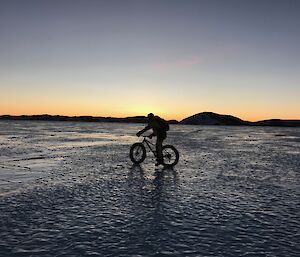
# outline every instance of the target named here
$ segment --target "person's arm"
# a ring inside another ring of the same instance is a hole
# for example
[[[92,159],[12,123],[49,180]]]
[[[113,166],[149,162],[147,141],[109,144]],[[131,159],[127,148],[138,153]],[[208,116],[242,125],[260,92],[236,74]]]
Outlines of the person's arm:
[[[151,129],[151,126],[147,125],[149,126],[146,126],[145,128],[138,132],[137,133],[136,135],[139,137],[139,136],[148,130]]]

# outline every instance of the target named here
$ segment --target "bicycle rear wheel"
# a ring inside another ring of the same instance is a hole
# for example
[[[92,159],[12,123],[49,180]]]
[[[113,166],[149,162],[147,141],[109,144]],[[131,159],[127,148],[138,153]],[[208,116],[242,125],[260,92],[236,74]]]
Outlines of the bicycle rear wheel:
[[[170,145],[166,145],[162,147],[163,161],[163,165],[167,166],[168,167],[172,167],[176,165],[178,163],[179,159],[179,153],[177,149],[174,146]]]
[[[130,149],[130,158],[133,163],[137,164],[141,163],[145,160],[146,156],[146,150],[143,144],[141,143],[136,143],[132,145]]]

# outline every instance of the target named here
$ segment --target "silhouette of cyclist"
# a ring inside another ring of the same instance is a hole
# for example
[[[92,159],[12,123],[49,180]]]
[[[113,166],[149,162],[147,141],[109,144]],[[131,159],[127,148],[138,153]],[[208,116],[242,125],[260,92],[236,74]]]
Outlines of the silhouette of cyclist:
[[[152,136],[156,136],[157,137],[156,144],[157,162],[155,165],[157,166],[164,163],[163,162],[162,147],[163,140],[165,140],[167,136],[167,132],[169,129],[169,124],[163,119],[158,116],[156,116],[152,113],[149,113],[147,117],[148,117],[148,125],[143,129],[135,135],[139,136],[148,130],[153,129],[153,133],[148,137],[152,138]]]

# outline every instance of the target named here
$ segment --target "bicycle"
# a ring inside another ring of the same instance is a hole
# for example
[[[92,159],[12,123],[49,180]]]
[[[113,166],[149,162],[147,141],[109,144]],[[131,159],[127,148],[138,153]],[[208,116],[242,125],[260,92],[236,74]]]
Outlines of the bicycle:
[[[152,142],[147,139],[150,136],[143,136],[143,139],[144,138],[142,142],[135,143],[131,146],[130,151],[130,158],[133,163],[138,164],[142,163],[145,160],[146,156],[146,146],[148,146],[149,150],[153,153],[156,158],[157,156],[157,152],[156,154],[155,146]],[[173,167],[178,163],[179,159],[179,153],[177,149],[172,145],[165,145],[162,147],[163,159],[163,163],[162,164],[167,167]]]

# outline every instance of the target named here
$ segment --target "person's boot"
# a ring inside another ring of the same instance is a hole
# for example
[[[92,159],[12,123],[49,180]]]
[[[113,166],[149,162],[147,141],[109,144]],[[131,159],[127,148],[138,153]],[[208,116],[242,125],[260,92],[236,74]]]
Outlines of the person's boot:
[[[162,161],[161,159],[156,159],[155,167],[156,166],[158,166],[164,163]]]

